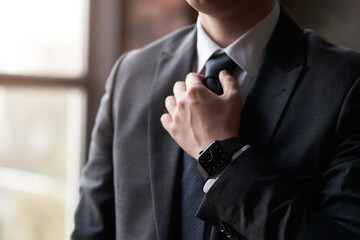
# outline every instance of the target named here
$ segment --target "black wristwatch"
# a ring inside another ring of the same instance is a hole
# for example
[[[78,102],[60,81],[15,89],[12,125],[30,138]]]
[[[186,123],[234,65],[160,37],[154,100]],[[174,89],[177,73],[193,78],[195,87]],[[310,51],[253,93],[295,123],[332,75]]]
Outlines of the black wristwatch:
[[[198,162],[198,169],[203,176],[207,179],[212,177],[216,175],[226,168],[231,162],[233,154],[244,147],[244,145],[239,138],[235,137],[220,141],[217,140],[213,142],[204,150],[199,153]]]

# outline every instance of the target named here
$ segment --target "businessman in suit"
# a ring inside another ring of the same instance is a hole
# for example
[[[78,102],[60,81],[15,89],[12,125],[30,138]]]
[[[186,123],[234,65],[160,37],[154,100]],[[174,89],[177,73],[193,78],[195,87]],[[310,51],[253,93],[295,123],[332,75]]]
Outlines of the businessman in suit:
[[[72,240],[87,239],[253,239],[360,239],[360,55],[344,48],[336,46],[310,30],[300,29],[276,0],[187,0],[199,13],[198,24],[177,31],[143,48],[123,54],[116,63],[108,79],[93,132],[88,161],[84,169],[81,184],[81,196],[75,217],[75,227]],[[207,63],[221,56],[231,59],[233,68],[212,77],[220,92],[216,92],[208,81],[208,70],[214,66]],[[196,212],[187,215],[183,201],[193,190],[206,192],[198,203],[194,200]],[[200,171],[205,178],[203,184],[184,191],[185,180],[197,178]],[[190,168],[184,160],[192,158],[194,166],[199,165],[199,171],[191,177],[186,177],[185,172]],[[187,232],[186,222],[193,223]]]

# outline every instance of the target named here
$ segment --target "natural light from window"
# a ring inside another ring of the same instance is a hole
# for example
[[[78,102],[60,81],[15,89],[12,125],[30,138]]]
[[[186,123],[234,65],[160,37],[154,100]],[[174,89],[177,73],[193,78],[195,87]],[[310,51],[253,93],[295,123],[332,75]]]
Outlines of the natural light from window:
[[[87,76],[88,45],[89,0],[0,0],[0,75],[3,82],[0,86],[0,240],[67,240],[73,228],[73,215],[78,199],[78,191],[80,167],[85,155],[85,141],[87,94],[83,76]],[[12,84],[12,79],[20,80]]]
[[[8,240],[60,240],[67,239],[73,226],[73,214],[78,194],[78,182],[80,171],[80,160],[83,156],[85,103],[84,93],[80,89],[54,88],[8,87],[0,87],[0,239]]]
[[[88,12],[86,0],[0,0],[0,74],[7,74],[60,77],[78,77],[82,75],[86,72],[87,46],[87,19]]]

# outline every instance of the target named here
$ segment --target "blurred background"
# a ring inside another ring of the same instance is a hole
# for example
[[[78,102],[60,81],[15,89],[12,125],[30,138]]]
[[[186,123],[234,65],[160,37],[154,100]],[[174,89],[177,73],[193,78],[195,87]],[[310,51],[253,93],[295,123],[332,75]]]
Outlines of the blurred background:
[[[195,22],[197,14],[182,0],[0,0],[0,240],[63,240],[68,238],[73,226],[73,215],[78,196],[78,187],[81,168],[85,162],[91,130],[107,76],[114,62],[121,53],[144,45],[180,27]],[[283,0],[282,3],[301,26],[313,28],[332,41],[360,52],[360,0]]]

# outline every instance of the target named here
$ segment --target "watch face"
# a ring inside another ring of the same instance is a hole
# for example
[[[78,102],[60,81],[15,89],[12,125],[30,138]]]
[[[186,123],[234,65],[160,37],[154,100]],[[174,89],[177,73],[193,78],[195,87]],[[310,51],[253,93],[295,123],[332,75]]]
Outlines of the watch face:
[[[230,159],[230,155],[227,151],[220,143],[216,141],[212,144],[206,149],[203,152],[199,157],[198,161],[201,166],[206,173],[207,173],[209,177],[211,177],[215,174],[225,166],[226,166],[228,162]]]

